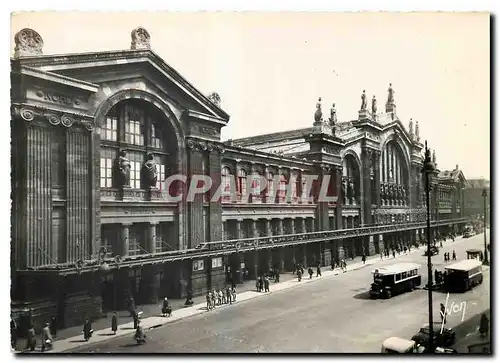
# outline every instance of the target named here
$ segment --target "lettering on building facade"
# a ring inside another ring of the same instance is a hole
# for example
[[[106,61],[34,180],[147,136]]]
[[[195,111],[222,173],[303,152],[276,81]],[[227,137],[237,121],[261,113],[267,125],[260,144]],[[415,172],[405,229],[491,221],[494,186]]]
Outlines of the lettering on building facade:
[[[63,95],[51,92],[50,92],[38,90],[34,93],[40,98],[44,98],[44,101],[48,101],[59,104],[69,106],[76,105],[80,105],[81,102],[77,99],[70,96]]]

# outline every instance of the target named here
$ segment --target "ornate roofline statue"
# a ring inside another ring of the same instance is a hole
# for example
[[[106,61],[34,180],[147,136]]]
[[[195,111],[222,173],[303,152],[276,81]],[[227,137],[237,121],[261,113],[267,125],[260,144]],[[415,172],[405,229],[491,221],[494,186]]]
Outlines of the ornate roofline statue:
[[[372,114],[375,116],[377,112],[377,102],[376,97],[377,96],[373,95],[372,102]]]
[[[131,48],[132,50],[143,49],[150,49],[150,45],[151,38],[149,33],[145,28],[141,27],[138,27],[132,31],[131,34]]]
[[[366,110],[367,106],[367,103],[365,90],[363,90],[361,97],[361,106],[360,110]]]
[[[330,110],[330,114],[329,123],[332,128],[335,127],[335,126],[337,122],[336,107],[335,103],[333,103],[331,108]]]
[[[388,98],[387,103],[390,104],[394,104],[394,91],[392,87],[392,83],[389,84],[388,93]]]
[[[322,121],[322,117],[321,102],[321,97],[319,97],[316,106],[316,110],[314,114],[314,118],[315,122],[318,122]]]
[[[436,163],[436,155],[435,148],[432,153],[432,162],[435,163]]]
[[[419,123],[420,122],[416,121],[415,128],[415,136],[418,143],[420,141],[419,128]]]
[[[413,139],[414,135],[413,125],[413,121],[411,117],[409,123],[409,134],[412,139]]]
[[[218,107],[222,106],[221,105],[221,99],[218,93],[214,92],[213,92],[209,94],[207,98],[214,104]]]
[[[35,31],[29,28],[25,28],[16,33],[14,38],[15,44],[14,54],[14,58],[17,58],[25,56],[35,56],[43,54],[43,45],[44,45],[42,37]]]

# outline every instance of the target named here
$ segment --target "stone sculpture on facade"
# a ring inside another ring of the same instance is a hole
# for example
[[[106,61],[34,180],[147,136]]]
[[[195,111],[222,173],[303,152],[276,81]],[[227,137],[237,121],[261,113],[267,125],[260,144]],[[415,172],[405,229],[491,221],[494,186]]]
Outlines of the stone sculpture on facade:
[[[347,198],[349,202],[349,204],[353,204],[354,196],[354,187],[353,180],[350,178],[349,177],[347,184]]]
[[[420,140],[419,127],[419,123],[420,122],[416,121],[415,128],[415,133],[416,141],[419,142]]]
[[[412,119],[410,119],[409,124],[409,134],[412,141],[414,138],[413,122]]]
[[[222,106],[221,105],[221,99],[219,94],[215,92],[212,92],[208,97],[209,100],[218,107]]]
[[[347,197],[347,182],[345,178],[342,179],[341,187],[342,201],[344,205],[348,203],[346,203]]]
[[[314,118],[315,122],[319,122],[322,121],[322,116],[321,101],[321,97],[319,97],[316,106],[316,110],[314,114]]]
[[[374,117],[377,113],[377,102],[375,94],[372,99],[372,113]]]
[[[360,110],[366,110],[367,108],[367,103],[365,90],[363,90],[361,97],[361,102],[362,100]]]
[[[336,108],[335,103],[333,103],[331,108],[330,113],[329,124],[332,130],[333,135],[335,135],[335,129],[337,121]]]
[[[158,175],[156,163],[153,154],[147,154],[147,159],[144,164],[143,169],[144,180],[146,187],[152,188],[156,187]]]
[[[392,87],[392,83],[389,84],[388,93],[388,98],[387,103],[390,104],[394,104],[394,91]]]
[[[132,37],[131,48],[132,50],[143,49],[150,49],[150,40],[151,40],[149,32],[144,28],[142,27],[138,27],[131,32],[131,39]]]
[[[20,31],[16,34],[14,38],[15,42],[14,57],[16,58],[26,56],[33,56],[42,55],[43,45],[43,40],[41,36],[35,31],[29,28],[25,28]]]
[[[118,173],[117,178],[117,183],[118,187],[129,187],[130,185],[130,173],[131,165],[129,160],[126,156],[126,151],[122,150],[121,152],[120,150],[119,156],[117,160],[117,169]]]
[[[432,161],[435,165],[436,161],[436,157],[435,148],[432,153]]]

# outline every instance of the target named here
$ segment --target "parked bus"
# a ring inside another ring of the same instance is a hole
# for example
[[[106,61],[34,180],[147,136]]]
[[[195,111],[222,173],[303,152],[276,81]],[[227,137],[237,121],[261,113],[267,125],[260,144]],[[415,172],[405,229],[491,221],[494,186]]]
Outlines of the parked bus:
[[[481,262],[476,259],[467,259],[445,267],[444,282],[444,288],[449,292],[464,292],[483,282],[482,266]]]
[[[413,290],[413,289],[421,284],[420,265],[413,263],[400,263],[381,268],[375,269],[373,272],[373,283],[371,284],[370,295],[371,298],[378,298],[380,297],[388,299],[397,294]]]

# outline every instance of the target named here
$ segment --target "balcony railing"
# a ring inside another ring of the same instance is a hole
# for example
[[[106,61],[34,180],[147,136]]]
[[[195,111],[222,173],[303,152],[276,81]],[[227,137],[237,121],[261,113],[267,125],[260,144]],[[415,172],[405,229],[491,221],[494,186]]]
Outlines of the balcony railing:
[[[351,229],[298,233],[289,235],[249,238],[203,243],[199,248],[164,252],[156,254],[147,254],[122,258],[117,258],[107,261],[112,268],[118,268],[122,266],[138,266],[146,264],[153,264],[226,255],[253,250],[275,248],[298,244],[323,242],[355,237],[359,237],[417,229],[426,228],[426,222],[414,222],[401,224],[369,226]],[[72,263],[42,266],[22,271],[25,272],[37,270],[42,271],[56,271],[61,274],[73,274],[77,272],[93,271],[96,267],[95,262],[91,261],[78,268]],[[469,222],[469,218],[458,218],[430,222],[432,227]]]

